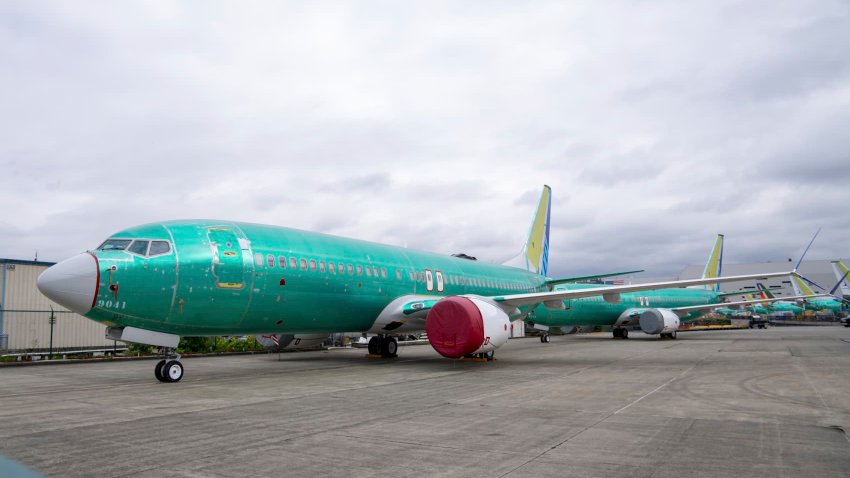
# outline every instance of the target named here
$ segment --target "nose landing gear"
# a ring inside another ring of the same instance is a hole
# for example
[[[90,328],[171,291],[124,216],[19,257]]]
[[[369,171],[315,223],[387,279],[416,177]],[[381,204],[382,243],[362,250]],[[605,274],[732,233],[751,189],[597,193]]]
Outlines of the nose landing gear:
[[[180,355],[175,352],[174,349],[166,349],[165,352],[166,358],[158,362],[155,367],[154,374],[158,381],[168,383],[179,382],[183,376],[183,367],[180,361]]]

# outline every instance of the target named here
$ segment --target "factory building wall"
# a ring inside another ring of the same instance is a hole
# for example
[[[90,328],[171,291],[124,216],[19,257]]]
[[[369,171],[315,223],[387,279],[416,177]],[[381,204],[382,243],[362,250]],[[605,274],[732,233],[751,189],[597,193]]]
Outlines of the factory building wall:
[[[51,305],[56,319],[53,331],[53,348],[58,349],[102,348],[114,346],[114,341],[105,339],[105,326],[74,313],[44,297],[37,289],[36,282],[38,275],[52,263],[0,259],[0,300],[2,327],[2,334],[6,336],[6,348],[11,351],[19,351],[48,348],[50,344],[50,325]]]
[[[722,275],[728,276],[775,272],[789,271],[794,268],[795,262],[777,262],[741,264],[723,264]],[[827,289],[833,287],[837,281],[832,270],[829,259],[805,261],[800,265],[799,272],[806,277],[814,281]],[[790,277],[779,277],[764,281],[764,285],[771,289],[778,296],[788,296],[793,295],[793,290],[790,284]],[[721,284],[721,290],[725,292],[733,292],[741,290],[753,290],[756,281],[750,282],[730,282]],[[705,266],[701,265],[689,265],[679,274],[679,279],[692,279],[701,277]],[[847,259],[843,259],[844,264],[850,264]]]

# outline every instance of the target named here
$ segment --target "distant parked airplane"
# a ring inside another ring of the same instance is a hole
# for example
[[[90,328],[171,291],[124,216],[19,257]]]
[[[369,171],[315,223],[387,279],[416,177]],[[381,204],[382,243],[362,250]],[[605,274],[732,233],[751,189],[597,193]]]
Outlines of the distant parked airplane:
[[[818,311],[823,310],[827,310],[837,315],[846,310],[846,306],[840,301],[833,298],[822,298],[810,299],[806,299],[806,309]],[[817,295],[805,281],[796,274],[791,274],[791,284],[796,296],[804,295],[806,296]]]
[[[658,334],[663,338],[675,338],[681,321],[693,320],[714,309],[722,308],[730,313],[739,311],[728,307],[735,306],[751,306],[757,302],[772,302],[780,299],[758,299],[733,302],[721,302],[724,297],[732,294],[720,292],[719,284],[714,284],[684,288],[672,288],[621,294],[619,301],[609,301],[600,296],[563,301],[565,307],[561,310],[539,306],[528,317],[534,327],[546,331],[553,327],[573,327],[612,326],[614,338],[628,338],[628,326],[639,326],[642,331],[650,335]],[[721,276],[724,235],[718,235],[710,254],[702,277],[707,280]],[[599,286],[582,284],[564,284],[556,286],[556,290],[578,290]],[[547,342],[549,337],[544,333],[540,341]]]
[[[791,299],[786,297],[768,305],[763,312],[759,311],[760,313],[779,312],[789,312],[796,316],[803,312],[803,307],[800,306],[792,302]],[[771,291],[760,282],[759,281],[756,285],[759,291],[756,295],[762,299],[774,299],[775,297]],[[763,302],[759,302],[761,305]]]

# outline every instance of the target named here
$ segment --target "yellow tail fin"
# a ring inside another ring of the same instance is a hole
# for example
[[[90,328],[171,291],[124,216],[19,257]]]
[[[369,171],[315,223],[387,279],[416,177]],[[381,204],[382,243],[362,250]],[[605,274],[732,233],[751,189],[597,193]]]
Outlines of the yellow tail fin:
[[[503,264],[535,272],[543,276],[547,276],[548,270],[549,236],[551,212],[551,189],[548,185],[544,185],[527,240],[520,255]]]
[[[702,278],[715,278],[720,277],[722,270],[724,234],[718,234],[715,244],[709,256]],[[714,283],[716,284],[705,286],[710,289],[719,292],[720,290],[720,283]]]

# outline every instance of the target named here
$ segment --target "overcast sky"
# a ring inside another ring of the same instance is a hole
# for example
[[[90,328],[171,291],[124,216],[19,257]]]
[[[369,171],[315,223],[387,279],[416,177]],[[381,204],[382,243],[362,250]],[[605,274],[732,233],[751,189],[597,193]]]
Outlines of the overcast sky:
[[[281,225],[446,253],[465,252],[490,262],[502,262],[519,252],[543,183],[554,189],[549,271],[552,277],[644,267],[651,275],[676,274],[686,265],[704,262],[718,232],[726,234],[726,262],[782,261],[798,255],[817,227],[825,227],[808,258],[825,259],[850,256],[850,4],[846,1],[655,1],[271,2],[234,1],[78,2],[5,0],[0,11],[0,257],[57,261],[96,246],[112,233],[130,226],[169,219],[214,218]]]

